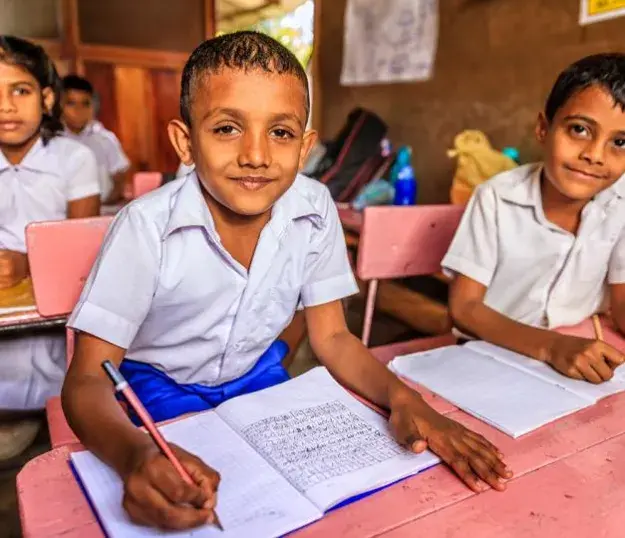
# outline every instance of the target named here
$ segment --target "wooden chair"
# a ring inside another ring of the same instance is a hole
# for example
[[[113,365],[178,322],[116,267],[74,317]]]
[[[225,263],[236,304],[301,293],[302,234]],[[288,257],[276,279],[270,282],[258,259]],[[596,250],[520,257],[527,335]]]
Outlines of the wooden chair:
[[[26,243],[36,306],[39,313],[45,317],[68,315],[73,310],[98,253],[105,234],[113,217],[97,217],[94,218],[32,223],[26,227]],[[77,441],[63,415],[60,398],[56,397],[49,400],[46,404],[46,411],[52,448]],[[67,363],[73,355],[73,332],[67,329]]]
[[[356,272],[359,279],[368,283],[362,340],[365,345],[369,344],[378,284],[381,279],[391,279],[434,274],[440,271],[441,261],[449,246],[460,221],[464,208],[460,206],[448,205],[431,205],[427,206],[395,207],[366,207],[360,237]],[[454,344],[456,339],[450,332],[443,335],[372,348],[372,352],[381,362],[386,363],[398,355]]]

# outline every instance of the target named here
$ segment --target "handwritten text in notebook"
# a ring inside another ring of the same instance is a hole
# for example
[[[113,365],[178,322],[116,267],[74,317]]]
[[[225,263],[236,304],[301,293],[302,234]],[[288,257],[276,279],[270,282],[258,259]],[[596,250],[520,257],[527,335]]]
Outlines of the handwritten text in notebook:
[[[405,451],[392,440],[385,419],[353,397],[339,385],[324,368],[317,368],[299,377],[274,387],[230,400],[212,411],[193,416],[165,426],[161,430],[166,439],[197,455],[221,474],[218,507],[223,533],[212,526],[168,535],[180,538],[220,536],[224,538],[280,536],[321,518],[324,512],[343,501],[400,480],[438,463],[438,458],[429,452],[417,455]],[[72,462],[109,538],[136,538],[155,535],[155,530],[132,525],[121,506],[123,486],[117,475],[89,452],[72,453]]]

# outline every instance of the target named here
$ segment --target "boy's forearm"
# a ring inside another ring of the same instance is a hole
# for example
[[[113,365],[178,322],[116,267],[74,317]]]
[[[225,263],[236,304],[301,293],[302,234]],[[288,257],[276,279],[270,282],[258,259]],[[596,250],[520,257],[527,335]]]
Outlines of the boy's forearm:
[[[73,377],[70,370],[63,388],[62,397],[63,408],[69,424],[84,445],[123,476],[130,471],[136,455],[140,449],[152,444],[148,435],[131,424],[115,397],[108,380],[97,377]]]
[[[555,332],[530,326],[513,320],[482,303],[475,302],[463,308],[456,312],[452,309],[453,320],[456,327],[465,333],[491,343],[508,349],[543,362],[548,361],[549,353],[559,335]]]
[[[612,319],[614,324],[619,332],[623,335],[625,335],[625,306],[621,305],[615,306],[614,304],[612,307]]]
[[[410,389],[382,364],[376,360],[358,338],[347,331],[343,331],[329,338],[320,348],[314,350],[321,362],[341,384],[378,406],[387,409],[391,409],[395,400],[403,397],[405,392],[410,392],[413,396],[418,394]]]

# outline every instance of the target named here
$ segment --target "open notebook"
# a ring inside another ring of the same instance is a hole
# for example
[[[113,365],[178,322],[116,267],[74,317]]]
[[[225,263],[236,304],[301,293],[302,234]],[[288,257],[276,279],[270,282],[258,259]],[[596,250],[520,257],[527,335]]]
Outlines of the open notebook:
[[[390,436],[386,419],[353,397],[332,378],[325,368],[320,367],[278,386],[230,400],[215,409],[162,427],[161,431],[166,439],[197,455],[221,474],[217,511],[226,532],[209,526],[189,532],[166,534],[177,537],[270,537],[282,535],[322,518],[324,512],[345,501],[402,479],[438,463],[438,458],[428,451],[417,456],[402,449]],[[154,536],[158,531],[132,525],[122,508],[122,484],[116,474],[88,451],[71,454],[72,464],[106,532],[110,538]]]
[[[485,342],[471,342],[461,346],[450,346],[429,351],[395,358],[388,367],[403,377],[421,384],[465,411],[515,438],[534,430],[557,419],[594,404],[602,398],[625,390],[625,367],[618,368],[612,380],[599,385],[565,377],[546,364]]]

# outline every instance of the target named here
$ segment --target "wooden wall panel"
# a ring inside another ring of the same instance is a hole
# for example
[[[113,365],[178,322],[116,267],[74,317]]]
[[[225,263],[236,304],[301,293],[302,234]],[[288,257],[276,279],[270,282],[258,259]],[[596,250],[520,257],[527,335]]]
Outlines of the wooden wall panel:
[[[60,33],[57,6],[57,0],[0,0],[0,34],[16,35],[25,38],[33,37],[49,39],[59,38]]]
[[[181,0],[177,1],[167,0],[80,0],[78,6],[79,22],[81,30],[81,40],[85,43],[175,51],[192,51],[204,38],[204,0]]]
[[[116,67],[115,72],[115,90],[118,115],[118,134],[123,146],[133,165],[132,171],[154,169],[155,154],[153,113],[154,105],[154,96],[149,72],[141,68],[129,67]]]
[[[119,124],[118,118],[117,97],[115,87],[115,69],[113,65],[109,64],[90,62],[85,62],[85,76],[92,84],[98,95],[100,103],[99,107],[98,118],[104,125],[108,129],[118,134]]]
[[[151,75],[154,97],[154,131],[156,150],[156,170],[164,172],[175,172],[179,164],[178,157],[169,140],[167,132],[167,126],[170,120],[179,117],[180,73],[167,70],[152,70]]]

